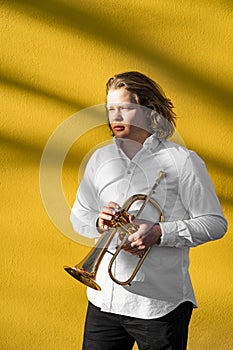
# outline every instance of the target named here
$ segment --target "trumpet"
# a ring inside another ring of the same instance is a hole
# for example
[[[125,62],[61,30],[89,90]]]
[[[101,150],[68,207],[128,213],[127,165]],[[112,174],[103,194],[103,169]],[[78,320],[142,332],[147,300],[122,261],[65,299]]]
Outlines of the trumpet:
[[[111,279],[116,283],[123,286],[130,285],[146,258],[151,248],[146,249],[142,254],[138,255],[139,259],[129,278],[125,281],[121,281],[116,278],[112,272],[112,266],[124,245],[128,239],[129,235],[130,235],[137,231],[138,227],[130,222],[130,217],[129,210],[133,203],[137,201],[142,201],[142,204],[134,217],[137,218],[142,212],[147,204],[149,203],[159,211],[159,222],[164,222],[165,220],[163,211],[159,204],[152,198],[156,188],[162,179],[166,176],[166,172],[160,171],[159,175],[150,191],[148,195],[142,194],[136,194],[128,198],[123,204],[120,210],[114,216],[110,223],[111,228],[103,233],[95,245],[84,259],[76,265],[72,267],[66,266],[63,267],[66,272],[82,283],[96,290],[101,290],[100,286],[96,283],[96,275],[100,264],[105,254],[108,253],[112,255],[108,267],[108,272]],[[117,233],[121,243],[116,248],[115,252],[113,253],[108,249],[113,239]]]

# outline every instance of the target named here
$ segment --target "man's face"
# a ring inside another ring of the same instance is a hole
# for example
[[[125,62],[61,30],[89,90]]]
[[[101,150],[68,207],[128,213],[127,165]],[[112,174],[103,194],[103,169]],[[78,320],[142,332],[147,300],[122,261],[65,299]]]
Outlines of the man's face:
[[[118,138],[124,138],[134,140],[138,142],[143,143],[150,134],[148,130],[146,113],[146,109],[136,103],[132,95],[129,91],[124,88],[115,89],[109,90],[107,97],[107,107],[110,125],[114,134]]]

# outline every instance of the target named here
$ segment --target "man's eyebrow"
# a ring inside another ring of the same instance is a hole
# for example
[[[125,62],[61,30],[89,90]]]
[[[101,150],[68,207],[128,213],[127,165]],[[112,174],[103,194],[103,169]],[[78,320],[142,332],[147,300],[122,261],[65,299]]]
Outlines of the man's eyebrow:
[[[105,106],[106,108],[115,107],[130,107],[130,106],[132,107],[136,104],[128,102],[123,103],[125,102],[121,103],[113,103],[107,104],[106,102]]]
[[[111,104],[107,104],[106,103],[105,108],[108,110],[115,107],[115,105]]]

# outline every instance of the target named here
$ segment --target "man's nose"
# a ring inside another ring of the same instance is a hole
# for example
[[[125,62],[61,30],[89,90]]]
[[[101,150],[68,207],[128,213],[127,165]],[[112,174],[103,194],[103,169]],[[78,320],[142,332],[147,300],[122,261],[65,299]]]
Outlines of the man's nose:
[[[114,112],[113,119],[114,120],[123,120],[123,116],[121,108],[116,108]]]

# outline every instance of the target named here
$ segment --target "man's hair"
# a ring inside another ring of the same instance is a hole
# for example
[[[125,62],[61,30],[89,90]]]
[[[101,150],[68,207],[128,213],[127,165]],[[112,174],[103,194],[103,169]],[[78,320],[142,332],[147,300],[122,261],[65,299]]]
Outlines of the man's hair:
[[[157,137],[165,139],[172,135],[174,131],[175,123],[176,116],[173,110],[174,106],[170,99],[167,98],[162,88],[155,82],[151,79],[145,75],[138,72],[132,71],[118,74],[109,79],[106,85],[107,95],[109,90],[122,88],[123,87],[131,93],[135,100],[135,103],[146,107],[152,110],[150,114],[150,121],[148,126],[152,133],[156,133]]]

